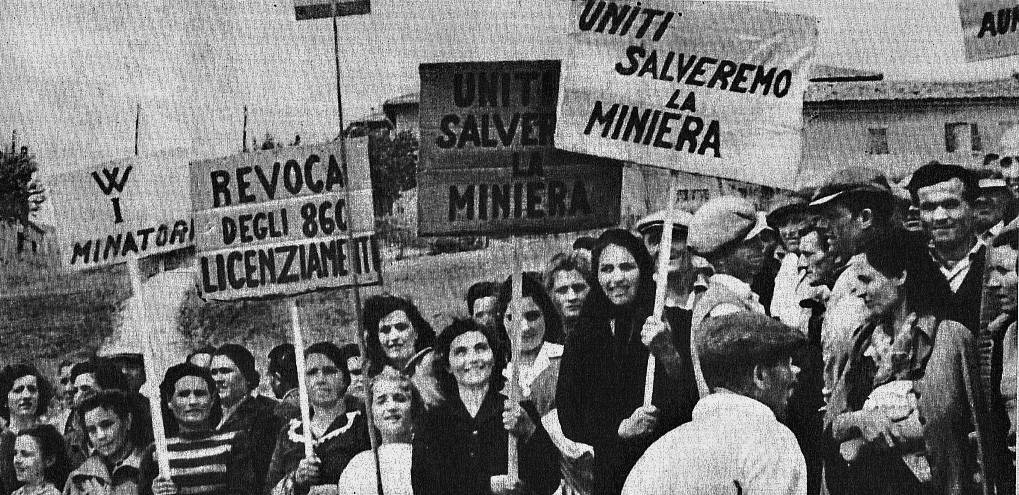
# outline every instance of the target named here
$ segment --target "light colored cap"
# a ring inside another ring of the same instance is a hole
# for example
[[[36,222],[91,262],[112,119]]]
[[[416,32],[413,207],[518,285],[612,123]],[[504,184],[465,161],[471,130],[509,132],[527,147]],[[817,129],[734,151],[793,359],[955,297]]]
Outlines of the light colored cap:
[[[636,225],[636,229],[639,233],[644,234],[648,230],[655,228],[661,228],[667,218],[671,218],[674,227],[679,226],[679,227],[688,228],[693,217],[693,215],[687,211],[676,209],[670,210],[662,210],[648,215],[640,219]]]
[[[758,213],[753,205],[745,199],[733,196],[724,196],[709,200],[696,211],[690,224],[688,238],[688,245],[697,255],[709,255],[730,242],[753,239],[768,227],[764,215]]]

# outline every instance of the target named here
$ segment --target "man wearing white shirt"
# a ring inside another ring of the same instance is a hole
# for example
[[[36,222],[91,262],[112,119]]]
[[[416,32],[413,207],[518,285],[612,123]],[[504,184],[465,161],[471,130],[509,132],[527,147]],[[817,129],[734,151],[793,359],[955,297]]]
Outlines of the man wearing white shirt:
[[[706,320],[699,355],[712,393],[695,405],[692,421],[673,430],[651,445],[631,471],[623,490],[623,495],[650,494],[806,494],[806,469],[803,456],[791,431],[782,424],[799,369],[792,364],[792,356],[806,341],[801,333],[762,314],[743,311]]]

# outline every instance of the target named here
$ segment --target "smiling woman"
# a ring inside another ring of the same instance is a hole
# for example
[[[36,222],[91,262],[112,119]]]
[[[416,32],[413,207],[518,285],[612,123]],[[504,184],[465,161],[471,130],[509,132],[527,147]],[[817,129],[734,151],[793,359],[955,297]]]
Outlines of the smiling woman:
[[[26,364],[16,364],[4,368],[0,375],[0,416],[8,422],[8,427],[0,431],[0,487],[2,494],[6,495],[21,485],[16,476],[13,461],[15,440],[18,433],[38,425],[53,394],[51,385],[33,366]]]

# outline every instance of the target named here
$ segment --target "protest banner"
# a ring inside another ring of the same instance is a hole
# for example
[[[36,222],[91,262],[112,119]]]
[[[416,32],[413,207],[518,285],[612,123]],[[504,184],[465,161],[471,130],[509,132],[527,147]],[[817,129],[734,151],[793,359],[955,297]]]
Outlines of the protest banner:
[[[323,145],[282,148],[265,152],[236,154],[225,158],[197,161],[192,164],[192,196],[196,214],[199,288],[206,297],[218,300],[297,294],[321,288],[347,287],[355,285],[375,285],[381,283],[379,245],[375,237],[370,176],[367,154],[367,138],[350,142],[345,172],[338,142]]]
[[[194,245],[195,234],[188,183],[188,157],[184,151],[176,150],[149,155],[133,157],[61,174],[55,177],[49,187],[63,265],[73,271],[126,262],[130,257],[141,258]]]
[[[570,52],[564,61],[555,138],[556,148],[677,170],[778,187],[795,182],[801,146],[802,100],[817,34],[816,21],[804,16],[773,11],[760,4],[655,0],[638,2],[591,0],[573,2]]]
[[[1019,5],[1019,1],[1013,0],[959,0],[959,6],[966,60],[969,62],[1011,56],[1019,54]]]
[[[295,16],[298,21],[333,17],[333,6],[332,2],[325,0],[294,0]],[[370,0],[335,0],[336,10],[336,16],[342,16],[368,14],[370,11]]]
[[[555,61],[512,61],[421,64],[421,80],[419,195],[419,234],[424,235],[552,233],[582,230],[618,224],[622,167],[616,161],[560,151],[553,148],[560,63]]]

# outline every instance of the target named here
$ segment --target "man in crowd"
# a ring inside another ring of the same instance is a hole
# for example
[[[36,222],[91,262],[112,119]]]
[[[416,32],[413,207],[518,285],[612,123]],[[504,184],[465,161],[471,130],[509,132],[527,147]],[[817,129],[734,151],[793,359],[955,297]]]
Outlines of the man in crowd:
[[[791,431],[781,423],[786,414],[787,399],[796,382],[798,369],[792,362],[792,357],[806,340],[801,333],[764,315],[748,310],[709,319],[704,324],[699,353],[711,394],[699,401],[693,410],[693,420],[671,431],[650,446],[630,473],[623,490],[623,495],[690,493],[767,493],[806,494],[806,474],[803,456]]]
[[[852,261],[857,249],[879,232],[894,227],[895,200],[886,178],[881,172],[861,167],[848,167],[834,172],[814,194],[809,205],[813,213],[817,215],[817,227],[826,238],[829,245],[834,280],[821,328],[821,337],[824,349],[824,374],[825,390],[831,390],[847,358],[852,334],[864,321],[868,312],[861,299],[850,294],[856,274],[852,271]]]
[[[948,281],[954,296],[946,316],[964,325],[975,334],[979,331],[982,285],[985,262],[985,246],[979,242],[974,226],[973,206],[979,195],[978,181],[973,173],[960,166],[932,162],[915,170],[907,187],[919,209],[921,221],[930,239],[930,255]]]
[[[1019,197],[1019,124],[1005,131],[999,141],[1000,156],[999,165],[1006,182],[1014,195]]]
[[[113,355],[108,357],[111,363],[119,368],[126,379],[128,391],[134,393],[139,393],[146,380],[144,361],[141,354],[133,353],[123,353]]]
[[[215,351],[211,363],[210,370],[218,390],[223,414],[217,432],[243,431],[252,439],[250,456],[252,468],[258,473],[266,473],[275,447],[274,440],[283,423],[274,413],[277,405],[276,401],[258,394],[256,390],[260,382],[260,375],[255,368],[254,359],[250,352],[239,344],[224,344]],[[260,479],[255,480],[260,493],[262,484]]]
[[[636,227],[656,264],[660,253],[664,222],[667,218],[671,217],[673,229],[668,276],[666,288],[666,306],[691,310],[699,297],[708,287],[707,280],[700,275],[693,262],[693,257],[687,246],[689,228],[693,215],[683,210],[673,209],[653,213],[639,220]]]
[[[71,465],[75,466],[81,464],[88,456],[90,451],[85,433],[81,429],[81,425],[77,420],[77,410],[83,402],[101,392],[115,390],[123,392],[127,392],[127,381],[119,369],[106,359],[100,358],[94,358],[77,364],[72,368],[71,379],[75,387],[74,402],[74,410],[68,419],[63,432]],[[147,415],[149,422],[149,431],[151,431],[151,418]],[[139,423],[135,428],[142,428]]]
[[[974,204],[974,223],[975,231],[979,233],[980,241],[984,244],[989,244],[1016,215],[1016,199],[1008,188],[1003,176],[998,172],[985,169],[977,170],[979,178],[979,195]]]
[[[786,251],[774,282],[774,294],[771,301],[769,314],[790,326],[800,327],[803,322],[801,317],[803,313],[797,293],[797,288],[804,281],[805,272],[799,269],[800,247],[801,237],[807,232],[810,225],[806,201],[799,197],[794,197],[774,207],[767,217],[768,224],[777,231]]]
[[[468,290],[466,296],[466,301],[469,313],[472,319],[480,325],[490,329],[495,328],[497,320],[496,307],[498,292],[498,284],[490,281],[483,281],[473,284]]]
[[[768,227],[750,202],[729,195],[709,200],[696,211],[690,223],[688,243],[693,252],[705,258],[714,268],[714,274],[709,280],[709,287],[694,307],[691,322],[694,350],[699,344],[706,320],[728,314],[744,311],[767,314],[757,295],[752,290],[750,284],[763,265],[763,243],[759,235]],[[695,364],[694,369],[700,396],[705,397],[708,392],[700,364]],[[692,359],[696,362],[696,352]]]
[[[296,358],[293,344],[285,343],[276,346],[269,352],[267,372],[272,392],[279,402],[274,409],[274,414],[285,422],[300,416],[298,388],[298,379],[296,365]]]
[[[363,361],[361,356],[360,349],[357,343],[347,343],[341,350],[346,361],[350,377],[350,384],[347,389],[346,394],[348,400],[347,409],[352,410],[365,404],[366,396],[365,379],[363,367]]]

